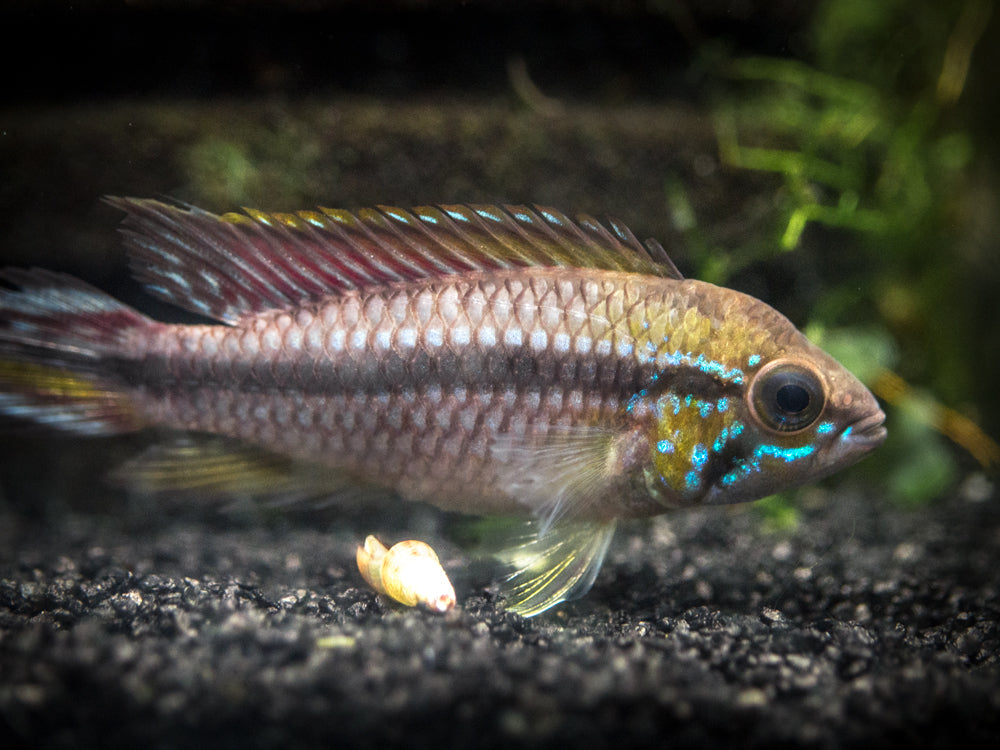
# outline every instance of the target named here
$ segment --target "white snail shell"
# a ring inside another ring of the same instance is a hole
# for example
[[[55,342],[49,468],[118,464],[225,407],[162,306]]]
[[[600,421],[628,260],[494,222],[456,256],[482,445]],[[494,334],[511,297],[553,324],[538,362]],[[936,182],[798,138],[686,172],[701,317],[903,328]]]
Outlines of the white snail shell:
[[[454,607],[456,600],[454,589],[432,548],[425,543],[417,540],[408,540],[400,542],[388,549],[374,536],[369,535],[363,545],[357,548],[357,564],[362,577],[377,592],[387,596],[407,606],[420,606],[435,612],[446,612]]]

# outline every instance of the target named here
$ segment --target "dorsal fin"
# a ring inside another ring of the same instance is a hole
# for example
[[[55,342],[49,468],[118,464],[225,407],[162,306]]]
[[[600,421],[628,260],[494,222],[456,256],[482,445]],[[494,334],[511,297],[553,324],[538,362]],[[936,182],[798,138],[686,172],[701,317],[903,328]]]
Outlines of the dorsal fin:
[[[351,212],[326,208],[294,213],[266,213],[254,210],[220,216],[192,207],[173,206],[155,200],[110,197],[105,200],[127,213],[122,229],[136,279],[146,284],[151,293],[173,304],[220,321],[235,322],[244,315],[299,304],[348,290],[468,272],[531,266],[574,266],[682,278],[660,245],[652,240],[643,246],[623,224],[609,221],[610,230],[586,215],[574,221],[552,209],[538,207],[450,205],[417,207],[409,210],[383,206]]]

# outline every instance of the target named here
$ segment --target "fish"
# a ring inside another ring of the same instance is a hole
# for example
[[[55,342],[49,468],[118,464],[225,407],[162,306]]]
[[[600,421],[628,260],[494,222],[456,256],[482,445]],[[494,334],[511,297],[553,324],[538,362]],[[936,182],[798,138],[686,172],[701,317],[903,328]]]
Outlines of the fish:
[[[526,530],[499,555],[511,571],[502,588],[510,610],[530,617],[587,592],[597,575],[619,519],[654,516],[675,509],[745,502],[817,480],[858,461],[885,440],[884,412],[864,385],[768,304],[738,291],[683,277],[658,241],[640,242],[622,222],[524,205],[439,205],[269,213],[252,209],[218,215],[190,205],[110,196],[104,200],[125,213],[120,227],[132,274],[152,296],[198,316],[198,323],[161,323],[71,275],[40,269],[6,268],[0,275],[0,412],[7,421],[93,437],[157,428],[186,436],[126,471],[149,492],[190,488],[203,493],[292,491],[304,480],[374,488],[450,511],[525,518]]]

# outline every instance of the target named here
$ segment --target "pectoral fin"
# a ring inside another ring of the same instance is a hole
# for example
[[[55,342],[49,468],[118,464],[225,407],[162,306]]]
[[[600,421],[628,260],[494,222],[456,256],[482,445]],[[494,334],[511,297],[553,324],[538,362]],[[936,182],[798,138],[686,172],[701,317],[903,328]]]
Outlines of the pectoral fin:
[[[615,446],[619,434],[603,428],[586,426],[555,429],[540,439],[515,438],[511,436],[499,436],[490,447],[503,482],[512,496],[516,497],[541,521],[536,532],[544,537],[555,524],[583,517],[609,490],[609,483],[616,478],[617,466]]]
[[[536,533],[502,551],[498,557],[513,570],[501,589],[507,599],[507,608],[525,617],[532,617],[564,601],[583,596],[591,587],[602,564],[615,529],[615,521],[602,522],[565,522],[551,526],[542,533],[540,522],[529,522]]]

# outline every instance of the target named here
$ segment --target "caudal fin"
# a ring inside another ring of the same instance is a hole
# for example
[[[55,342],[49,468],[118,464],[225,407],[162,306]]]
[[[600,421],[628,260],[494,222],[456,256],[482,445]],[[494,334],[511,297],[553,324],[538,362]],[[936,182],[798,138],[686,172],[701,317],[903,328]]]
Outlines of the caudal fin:
[[[125,332],[138,326],[147,327],[156,325],[153,321],[95,288],[71,276],[40,270],[6,269],[0,272],[0,279],[12,288],[0,288],[0,413],[15,420],[85,435],[108,435],[138,429],[141,425],[121,381],[114,372],[114,363],[123,357],[122,342]]]

